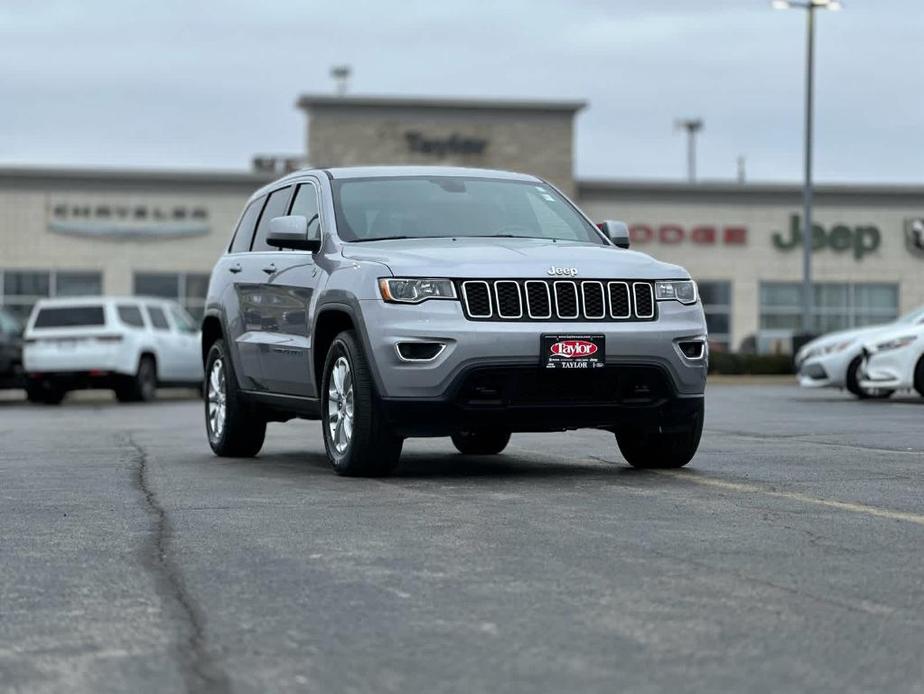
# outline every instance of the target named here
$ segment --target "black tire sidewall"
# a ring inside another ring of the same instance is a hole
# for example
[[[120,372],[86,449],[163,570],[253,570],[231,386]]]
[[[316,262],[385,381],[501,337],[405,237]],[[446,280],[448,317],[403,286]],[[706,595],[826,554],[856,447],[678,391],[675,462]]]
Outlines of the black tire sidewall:
[[[321,420],[325,446],[328,457],[335,470],[342,471],[349,468],[350,456],[354,444],[357,419],[365,413],[360,411],[360,393],[354,378],[355,370],[355,360],[346,341],[339,335],[332,343],[325,360],[321,388]],[[338,453],[331,438],[328,424],[329,398],[329,388],[333,365],[341,356],[345,357],[349,365],[354,395],[354,435],[350,439],[346,448],[343,453]]]
[[[924,398],[924,354],[918,361],[913,372],[913,388]]]
[[[203,413],[207,439],[212,450],[216,455],[224,457],[251,457],[256,455],[262,447],[266,430],[266,420],[261,413],[242,400],[238,386],[233,364],[224,341],[219,339],[214,342],[210,348],[205,362],[205,378],[206,388],[214,361],[220,358],[223,363],[225,387],[225,423],[221,434],[218,438],[213,437],[209,422],[208,409],[209,403],[207,395],[203,399]]]

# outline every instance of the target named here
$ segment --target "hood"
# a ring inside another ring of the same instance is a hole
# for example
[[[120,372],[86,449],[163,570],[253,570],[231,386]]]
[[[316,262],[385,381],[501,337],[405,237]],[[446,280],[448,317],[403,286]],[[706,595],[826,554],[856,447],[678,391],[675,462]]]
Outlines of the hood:
[[[541,239],[424,238],[375,241],[344,244],[343,257],[360,261],[372,261],[384,264],[397,276],[423,276],[459,278],[549,278],[550,267],[576,268],[576,278],[679,279],[689,277],[682,267],[658,261],[646,254],[615,247],[565,241],[554,241]]]
[[[885,326],[880,326],[880,329],[873,333],[862,336],[863,340],[864,346],[875,348],[877,344],[894,339],[910,335],[914,335],[919,337],[924,336],[924,325],[920,324],[916,325],[912,324],[897,324],[893,323]]]
[[[827,333],[805,344],[798,352],[796,360],[799,361],[830,345],[851,340],[857,340],[865,342],[876,337],[881,333],[892,331],[895,327],[895,322],[877,325],[843,330]]]

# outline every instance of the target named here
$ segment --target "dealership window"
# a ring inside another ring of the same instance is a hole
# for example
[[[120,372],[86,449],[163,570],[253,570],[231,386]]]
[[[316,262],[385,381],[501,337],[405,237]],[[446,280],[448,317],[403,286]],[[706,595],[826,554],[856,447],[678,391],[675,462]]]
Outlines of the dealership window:
[[[93,296],[102,294],[102,276],[101,272],[58,270],[0,270],[0,305],[6,308],[25,323],[35,303],[42,298],[61,296]]]
[[[718,351],[727,351],[730,347],[732,290],[730,281],[697,281],[698,290],[705,314],[711,349]]]
[[[813,288],[812,332],[818,334],[844,329],[888,322],[898,317],[899,289],[897,284],[885,283],[816,283]],[[759,328],[758,349],[762,352],[787,352],[791,350],[791,336],[801,330],[802,283],[762,282],[760,286]]]
[[[159,297],[177,301],[198,321],[203,315],[209,280],[209,275],[200,273],[134,273],[134,295]]]

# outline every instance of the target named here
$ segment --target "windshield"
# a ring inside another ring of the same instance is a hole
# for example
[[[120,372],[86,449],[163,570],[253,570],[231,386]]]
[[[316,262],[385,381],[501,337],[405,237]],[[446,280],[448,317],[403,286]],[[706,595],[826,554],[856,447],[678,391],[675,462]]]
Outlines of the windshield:
[[[574,209],[572,205],[549,186],[536,182],[464,177],[390,177],[333,180],[333,188],[339,235],[346,241],[371,241],[390,238],[477,237],[515,237],[563,240],[607,245],[603,236]]]
[[[924,322],[924,307],[920,307],[899,317],[895,322],[899,324],[916,324]]]

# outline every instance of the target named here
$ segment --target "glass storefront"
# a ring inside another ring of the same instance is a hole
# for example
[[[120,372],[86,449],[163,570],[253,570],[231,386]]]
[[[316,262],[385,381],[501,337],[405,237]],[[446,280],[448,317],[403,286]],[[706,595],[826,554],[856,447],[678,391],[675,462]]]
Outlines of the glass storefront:
[[[138,295],[159,297],[178,301],[197,321],[203,316],[210,274],[198,273],[146,273],[140,272],[134,274],[134,294]]]
[[[899,285],[891,283],[816,283],[813,287],[813,301],[812,332],[816,334],[889,322],[897,317],[899,312]],[[758,351],[768,353],[783,353],[791,351],[791,337],[801,330],[801,318],[802,284],[797,282],[761,282],[759,298],[759,333],[757,343]]]
[[[102,273],[91,271],[43,270],[24,270],[0,269],[0,304],[25,323],[35,303],[43,298],[59,296],[85,296],[100,295],[102,291]]]

